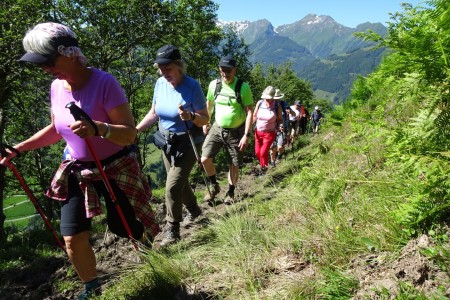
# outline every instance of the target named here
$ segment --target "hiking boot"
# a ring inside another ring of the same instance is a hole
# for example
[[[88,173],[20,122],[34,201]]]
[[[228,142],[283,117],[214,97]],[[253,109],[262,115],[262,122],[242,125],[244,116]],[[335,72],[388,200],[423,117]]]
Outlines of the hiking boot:
[[[186,228],[187,227],[189,227],[202,212],[199,206],[197,205],[192,208],[187,209],[187,213],[182,223],[182,226]]]
[[[175,223],[167,222],[167,224],[165,228],[163,233],[164,237],[163,239],[160,243],[160,247],[165,247],[173,244],[177,242],[181,239],[180,232],[180,225],[179,223]]]
[[[137,241],[138,250],[142,252],[144,252],[149,249],[152,249],[154,238],[150,233],[151,232],[147,232],[147,230],[144,230],[142,237]]]
[[[259,172],[259,176],[257,176],[261,178],[264,177],[266,175],[267,171],[267,167],[262,167]]]
[[[209,205],[213,205],[214,204],[214,200],[216,196],[220,191],[220,187],[219,183],[214,183],[216,184],[210,184],[209,189],[210,193],[207,193],[204,197],[203,201],[207,202]]]
[[[227,192],[226,195],[225,199],[224,200],[224,204],[229,205],[231,205],[235,203],[235,200],[234,193]]]

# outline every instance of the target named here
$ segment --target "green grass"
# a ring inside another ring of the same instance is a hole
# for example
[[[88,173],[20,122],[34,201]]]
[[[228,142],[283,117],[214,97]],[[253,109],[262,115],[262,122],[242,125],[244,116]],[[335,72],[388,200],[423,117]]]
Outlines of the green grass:
[[[27,196],[23,195],[14,195],[16,196],[9,197],[4,200],[4,208],[3,212],[6,216],[5,225],[10,226],[12,225],[18,228],[23,228],[29,223],[30,219],[26,219],[16,220],[14,219],[21,218],[31,216],[37,213],[34,206]]]
[[[214,299],[351,299],[360,287],[351,267],[353,260],[371,256],[388,256],[394,260],[410,237],[406,233],[408,228],[400,227],[398,214],[403,204],[419,193],[417,176],[400,172],[395,159],[385,164],[388,151],[384,146],[389,134],[383,126],[376,126],[371,122],[360,122],[360,116],[352,116],[359,121],[343,122],[339,128],[330,123],[323,127],[320,135],[309,135],[298,140],[297,146],[288,159],[283,161],[263,178],[254,178],[246,188],[250,196],[232,206],[226,206],[222,213],[210,216],[210,224],[166,250],[149,252],[144,263],[123,271],[119,279],[105,287],[102,299],[172,299],[183,287],[196,291],[201,290],[203,296],[210,296]],[[424,254],[435,262],[436,267],[446,272],[450,259],[447,231],[437,231],[433,236],[439,243],[424,250]],[[426,299],[427,295],[411,283],[402,282],[397,285],[397,299]],[[376,294],[382,299],[393,298],[389,290],[381,288]],[[164,188],[153,190],[154,197],[164,199]],[[437,300],[448,287],[436,287]],[[198,188],[195,194],[200,200],[205,192]],[[68,289],[67,283],[60,282],[57,288]],[[225,182],[225,177],[218,179]]]
[[[201,291],[207,295],[214,295],[215,299],[350,299],[359,288],[359,282],[348,269],[353,259],[362,256],[388,252],[394,257],[407,239],[402,228],[397,224],[395,212],[405,200],[405,196],[417,193],[413,185],[403,183],[415,181],[406,174],[399,174],[395,164],[387,165],[383,164],[386,151],[382,145],[387,132],[372,124],[355,123],[343,124],[341,128],[331,128],[332,123],[323,127],[320,135],[302,137],[288,159],[283,161],[263,179],[255,179],[247,189],[251,190],[251,196],[228,208],[223,214],[210,217],[211,224],[160,254],[155,254],[151,263],[126,274],[121,279],[121,288],[113,288],[103,299],[114,293],[119,300],[131,297],[142,287],[131,288],[137,281],[144,285],[144,290],[152,290],[162,282],[148,283],[145,279],[152,265],[162,262],[172,273],[172,283],[180,281],[188,287],[208,287]],[[409,284],[398,286],[402,299],[416,296],[420,298],[424,295]],[[449,261],[447,256],[438,255],[431,250],[427,253],[443,266]],[[162,197],[163,189],[153,193]],[[136,274],[141,274],[142,278],[136,280]]]

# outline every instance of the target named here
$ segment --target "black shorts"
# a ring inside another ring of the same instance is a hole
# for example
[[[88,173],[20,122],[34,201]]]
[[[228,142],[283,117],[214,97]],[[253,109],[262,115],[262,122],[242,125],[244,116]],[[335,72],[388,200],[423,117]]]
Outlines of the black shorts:
[[[74,175],[70,175],[68,181],[68,188],[69,194],[66,200],[61,203],[61,218],[60,231],[63,236],[71,236],[91,229],[91,218],[86,218],[85,198]],[[123,237],[129,237],[122,220],[117,211],[117,209],[110,196],[103,181],[95,181],[93,184],[99,197],[103,196],[106,205],[107,215],[107,223],[110,230],[117,235]],[[124,216],[134,238],[138,239],[142,237],[144,231],[144,227],[140,221],[136,219],[133,207],[124,193],[117,185],[114,180],[110,180],[110,184],[113,190]]]

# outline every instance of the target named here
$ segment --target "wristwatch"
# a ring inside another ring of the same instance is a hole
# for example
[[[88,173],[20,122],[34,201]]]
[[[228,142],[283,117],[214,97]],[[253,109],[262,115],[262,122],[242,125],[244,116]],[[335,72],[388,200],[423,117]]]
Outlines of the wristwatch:
[[[105,132],[101,137],[102,138],[109,138],[111,134],[111,129],[109,124],[108,123],[104,123],[106,127],[106,131]]]

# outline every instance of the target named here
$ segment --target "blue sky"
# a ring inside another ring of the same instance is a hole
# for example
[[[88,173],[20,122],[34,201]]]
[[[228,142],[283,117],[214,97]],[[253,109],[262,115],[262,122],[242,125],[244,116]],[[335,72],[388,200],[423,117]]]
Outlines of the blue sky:
[[[405,2],[416,6],[424,2],[421,0],[317,0],[273,0],[269,1],[259,0],[215,0],[214,2],[219,4],[218,15],[218,19],[226,21],[254,21],[262,19],[266,19],[271,22],[274,27],[285,24],[293,23],[300,20],[308,14],[325,15],[331,16],[334,20],[343,25],[349,27],[354,28],[359,24],[366,22],[382,22],[385,26],[389,18],[389,13],[400,12],[402,11],[401,3]]]

